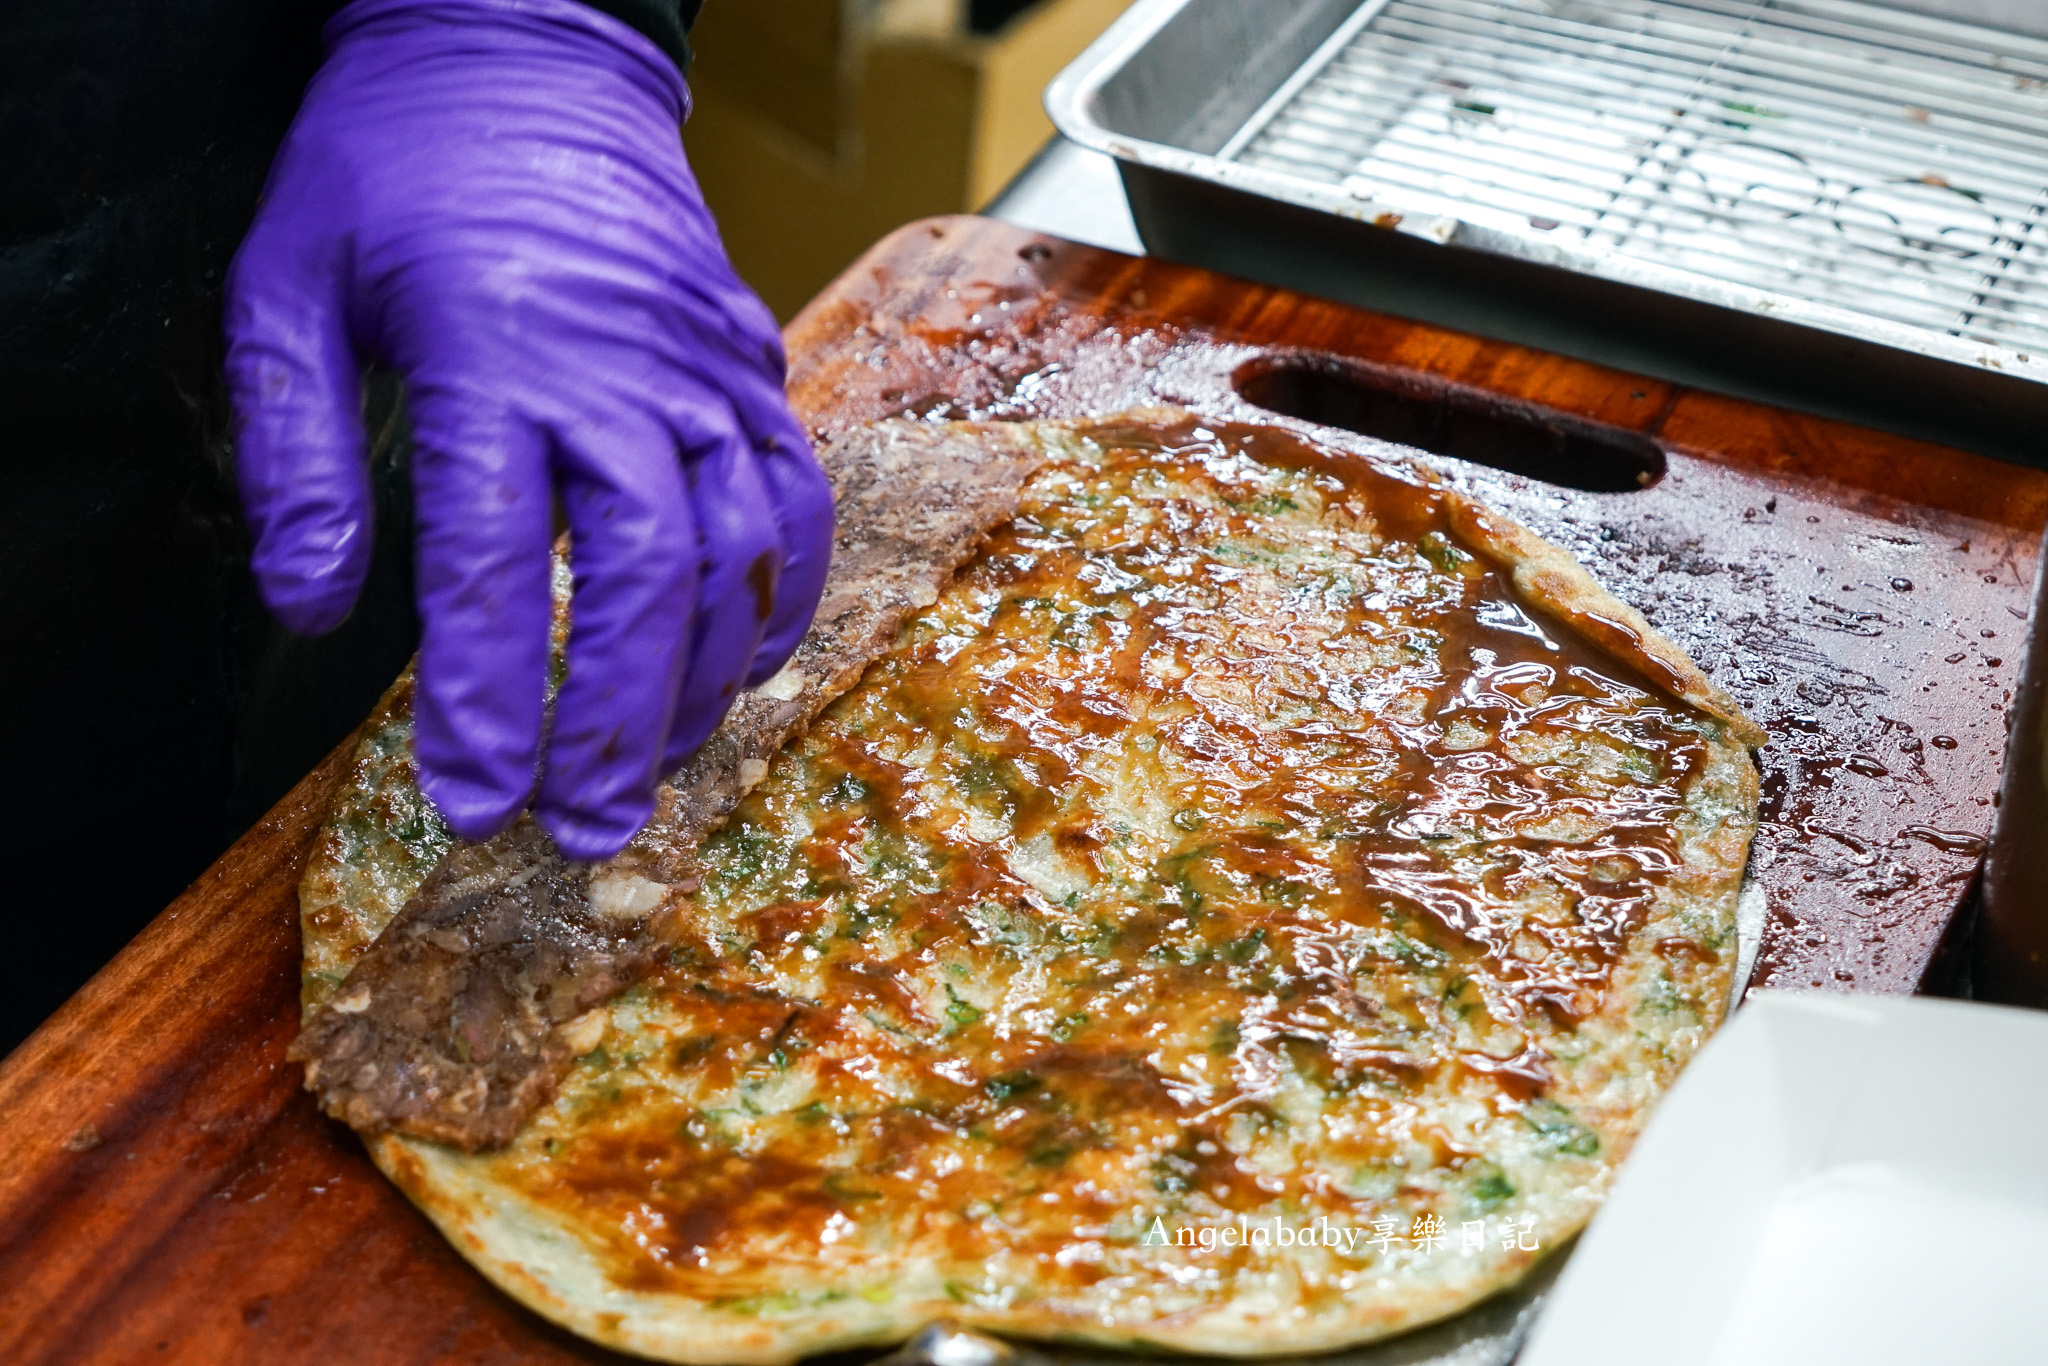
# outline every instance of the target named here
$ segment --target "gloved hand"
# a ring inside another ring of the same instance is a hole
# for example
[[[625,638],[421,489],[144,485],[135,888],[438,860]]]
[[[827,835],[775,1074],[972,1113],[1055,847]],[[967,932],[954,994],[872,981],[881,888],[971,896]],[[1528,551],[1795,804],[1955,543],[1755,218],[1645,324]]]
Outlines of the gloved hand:
[[[328,24],[329,52],[280,151],[227,285],[228,380],[238,418],[238,478],[256,537],[254,569],[266,602],[296,632],[330,630],[349,612],[368,566],[371,509],[360,408],[360,364],[380,359],[405,377],[413,422],[418,598],[423,627],[414,704],[421,786],[460,835],[482,839],[508,824],[529,804],[571,858],[614,854],[650,816],[655,784],[707,737],[740,689],[770,676],[792,652],[813,613],[830,552],[831,493],[781,392],[785,361],[771,314],[732,272],[679,140],[689,96],[675,65],[636,30],[571,0],[355,0]],[[559,495],[571,532],[575,587],[568,661],[536,798],[548,653],[551,503]]]

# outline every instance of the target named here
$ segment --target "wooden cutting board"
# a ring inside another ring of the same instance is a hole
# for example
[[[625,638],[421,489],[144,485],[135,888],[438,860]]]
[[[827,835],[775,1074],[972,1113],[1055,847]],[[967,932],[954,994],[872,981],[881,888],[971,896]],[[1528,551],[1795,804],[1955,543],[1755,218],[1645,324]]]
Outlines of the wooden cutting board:
[[[1068,415],[1169,400],[1226,418],[1267,418],[1232,383],[1278,366],[1286,382],[1248,383],[1255,396],[1375,425],[1432,419],[1446,442],[1623,491],[1586,491],[1451,460],[1438,462],[1459,483],[1563,544],[1691,651],[1775,736],[1762,758],[1766,806],[1752,873],[1769,905],[1760,984],[1910,992],[1937,963],[1971,885],[1990,816],[2048,488],[2042,473],[1181,268],[1063,243],[982,219],[913,224],[876,246],[789,327],[794,401],[822,435],[897,411],[982,416]],[[296,882],[321,811],[343,768],[337,751],[0,1068],[0,1359],[10,1363],[554,1362],[617,1359],[551,1328],[492,1289],[374,1172],[353,1135],[319,1117],[283,1052],[297,1024]],[[1584,446],[1655,453],[1664,452],[1647,488],[1611,478]]]

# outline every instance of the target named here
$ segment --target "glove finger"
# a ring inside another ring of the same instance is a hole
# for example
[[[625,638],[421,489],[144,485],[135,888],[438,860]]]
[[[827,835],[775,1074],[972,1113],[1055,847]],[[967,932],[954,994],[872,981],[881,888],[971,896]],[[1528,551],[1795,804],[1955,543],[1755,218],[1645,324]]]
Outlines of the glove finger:
[[[784,550],[768,484],[746,438],[729,410],[705,403],[683,436],[691,503],[696,513],[703,576],[687,671],[681,683],[663,761],[665,772],[673,771],[707,739],[733,703],[750,674],[765,629],[773,614]]]
[[[414,708],[421,787],[460,836],[485,839],[515,820],[533,793],[544,714],[551,607],[549,589],[552,504],[545,439],[539,431],[486,398],[456,389],[415,383],[410,390],[415,436],[414,479],[417,531],[417,593],[422,625]]]
[[[307,249],[289,250],[280,244],[281,235],[259,223],[235,257],[225,289],[226,379],[236,419],[236,474],[254,537],[252,568],[264,601],[288,628],[302,634],[318,634],[338,626],[352,607],[367,573],[372,549],[372,505],[360,412],[360,367],[347,335],[335,260],[301,260]]]
[[[651,816],[659,769],[686,660],[694,605],[699,598],[698,533],[673,435],[655,414],[645,416],[593,425],[555,442],[555,460],[571,532],[576,583],[566,679],[559,694],[536,814],[570,857],[595,860],[617,852]]]
[[[782,560],[772,608],[751,668],[741,685],[750,688],[768,679],[789,660],[812,620],[830,562],[834,517],[831,488],[799,420],[792,411],[783,388],[785,365],[781,342],[764,308],[748,294],[745,298],[760,315],[760,327],[737,327],[734,339],[747,361],[722,373],[722,388],[757,461],[774,509]]]
[[[831,486],[796,421],[784,409],[783,429],[755,439],[758,462],[776,510],[782,548],[782,568],[776,587],[773,608],[744,686],[753,687],[766,680],[789,660],[813,620],[831,558],[834,524],[834,506]]]

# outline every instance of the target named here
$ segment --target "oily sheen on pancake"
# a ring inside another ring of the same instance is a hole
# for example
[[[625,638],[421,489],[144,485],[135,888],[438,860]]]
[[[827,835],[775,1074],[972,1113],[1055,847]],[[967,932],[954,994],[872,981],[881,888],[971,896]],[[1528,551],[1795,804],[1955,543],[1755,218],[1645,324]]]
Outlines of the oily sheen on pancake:
[[[1413,467],[1373,464],[1292,433],[1156,412],[1084,425],[918,428],[917,441],[1030,443],[1038,454],[1008,519],[849,687],[739,785],[730,817],[692,845],[652,968],[623,994],[556,1027],[567,1070],[503,1145],[475,1152],[384,1128],[366,1133],[377,1161],[487,1276],[542,1313],[608,1345],[675,1362],[766,1362],[898,1339],[939,1318],[1019,1335],[1247,1355],[1308,1352],[1372,1340],[1448,1315],[1509,1284],[1587,1220],[1660,1093],[1725,1013],[1736,950],[1735,905],[1757,809],[1756,730],[1686,657],[1557,550]],[[370,723],[304,883],[308,1017],[349,996],[352,971],[452,846],[413,784],[404,681]],[[882,424],[826,456],[843,464],[910,424]]]

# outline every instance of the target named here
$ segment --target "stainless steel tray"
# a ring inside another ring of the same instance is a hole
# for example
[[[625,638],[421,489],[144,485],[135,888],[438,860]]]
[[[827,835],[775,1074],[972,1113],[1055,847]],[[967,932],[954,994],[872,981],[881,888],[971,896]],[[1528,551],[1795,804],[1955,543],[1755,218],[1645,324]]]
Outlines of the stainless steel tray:
[[[1826,0],[1140,0],[1048,89],[1047,108],[1067,137],[1118,157],[1147,248],[1401,312],[1403,275],[1430,265],[1414,247],[1450,246],[1480,307],[1498,309],[1503,260],[1577,281],[1528,305],[1538,335],[1510,324],[1504,335],[1586,353],[1541,334],[1545,309],[1627,316],[1623,331],[1690,330],[1695,345],[1754,351],[1761,369],[1830,367],[1878,390],[1928,382],[1927,362],[1954,371],[1936,382],[1962,403],[2018,405],[2022,434],[2038,429],[2048,371],[2048,11],[2032,0],[1908,0],[1912,6]],[[1734,317],[1803,333],[1759,340]],[[1775,400],[1826,387],[1802,380]]]

